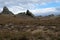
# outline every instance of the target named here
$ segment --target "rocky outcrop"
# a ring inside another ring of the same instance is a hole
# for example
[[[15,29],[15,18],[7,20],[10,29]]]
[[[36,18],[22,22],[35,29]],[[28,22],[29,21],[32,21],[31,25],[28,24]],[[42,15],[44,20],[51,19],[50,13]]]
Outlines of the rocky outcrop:
[[[22,12],[17,14],[17,16],[19,16],[22,17],[20,16],[25,17],[34,17],[34,16],[28,9],[26,12]]]
[[[18,13],[17,16],[26,16],[25,13],[26,12],[20,12],[22,13]]]
[[[26,11],[26,15],[33,17],[35,16],[28,10]]]
[[[3,8],[3,11],[0,13],[2,14],[6,15],[4,14],[11,15],[15,15],[10,11],[9,10],[5,5]]]

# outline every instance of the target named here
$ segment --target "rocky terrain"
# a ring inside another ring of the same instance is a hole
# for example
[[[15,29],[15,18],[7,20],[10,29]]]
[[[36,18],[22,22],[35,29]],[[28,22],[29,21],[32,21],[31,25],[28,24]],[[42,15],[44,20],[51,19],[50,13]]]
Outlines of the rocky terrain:
[[[41,17],[37,17],[35,16],[28,10],[25,12],[20,13],[15,15],[10,11],[9,11],[7,7],[4,7],[2,12],[0,14],[0,40],[60,40],[60,16],[48,15],[50,16]]]
[[[60,26],[46,26],[34,25],[16,25],[9,23],[11,24],[7,24],[3,25],[1,23],[0,28],[0,40],[60,40]]]

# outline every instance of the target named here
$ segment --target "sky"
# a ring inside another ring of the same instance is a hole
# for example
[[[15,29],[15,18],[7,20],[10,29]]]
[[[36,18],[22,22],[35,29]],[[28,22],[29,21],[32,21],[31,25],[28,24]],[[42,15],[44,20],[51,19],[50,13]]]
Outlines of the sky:
[[[44,15],[53,14],[51,13],[56,14],[58,13],[59,15],[60,11],[60,0],[0,0],[0,13],[2,11],[4,6],[7,6],[9,10],[13,12],[15,14],[22,12],[26,12],[26,10],[30,10],[34,15]]]

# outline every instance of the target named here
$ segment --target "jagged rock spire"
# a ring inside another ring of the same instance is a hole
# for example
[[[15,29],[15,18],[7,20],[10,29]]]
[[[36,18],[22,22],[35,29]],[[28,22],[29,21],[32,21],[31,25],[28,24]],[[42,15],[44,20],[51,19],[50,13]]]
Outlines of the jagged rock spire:
[[[9,14],[13,15],[14,14],[10,11],[9,10],[5,5],[3,8],[3,12],[2,10],[1,14]]]
[[[28,10],[26,11],[26,15],[33,17],[35,16]]]
[[[5,12],[9,11],[7,7],[5,6],[4,5],[3,12]]]

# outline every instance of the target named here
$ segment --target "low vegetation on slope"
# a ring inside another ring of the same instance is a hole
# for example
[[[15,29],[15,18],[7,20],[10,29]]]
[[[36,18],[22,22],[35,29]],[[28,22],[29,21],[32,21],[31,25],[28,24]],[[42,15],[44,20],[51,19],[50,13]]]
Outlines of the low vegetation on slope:
[[[5,24],[9,23],[20,24],[18,25],[22,24],[23,26],[23,24],[28,25],[51,25],[60,26],[60,17],[54,18],[53,16],[53,19],[49,18],[51,19],[47,18],[37,18],[25,17],[16,17],[9,15],[10,16],[4,15],[0,15],[0,24]]]
[[[8,10],[5,6],[3,10],[5,11],[2,11],[1,15],[0,13],[0,40],[60,40],[60,16],[48,15],[50,16],[42,17],[35,17],[28,9],[26,13],[25,12],[21,12],[24,14],[20,14],[20,13],[16,15],[12,14],[14,15],[10,14],[12,12],[8,11]],[[6,9],[5,10],[5,8],[6,8]],[[6,13],[5,14],[5,12],[6,12]],[[10,13],[9,14],[9,12],[10,12]]]

